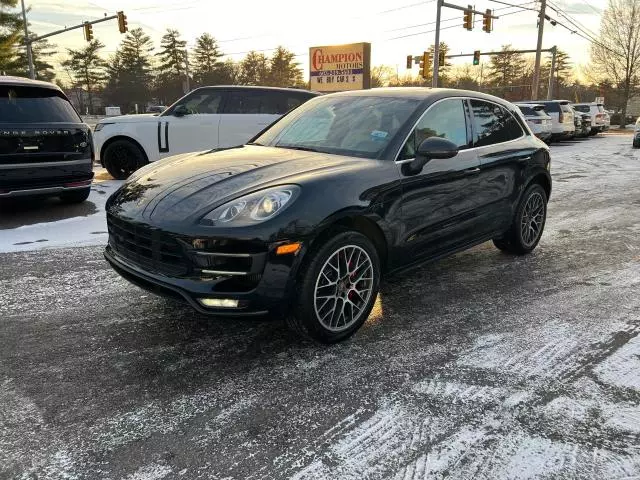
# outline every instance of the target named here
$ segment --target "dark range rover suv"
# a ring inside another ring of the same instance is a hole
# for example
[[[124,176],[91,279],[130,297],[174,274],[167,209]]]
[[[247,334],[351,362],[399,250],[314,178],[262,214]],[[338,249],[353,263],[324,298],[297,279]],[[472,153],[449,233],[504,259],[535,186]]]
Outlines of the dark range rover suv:
[[[62,91],[53,84],[16,77],[0,77],[0,199],[28,195],[54,195],[66,202],[82,202],[89,196],[93,174],[93,148],[90,128],[82,120]]]
[[[496,97],[462,90],[411,88],[393,88],[332,94],[311,99],[276,122],[243,147],[179,155],[143,167],[109,198],[106,206],[109,236],[105,257],[122,276],[150,291],[184,300],[201,312],[215,314],[255,314],[270,310],[281,311],[295,329],[323,343],[337,342],[350,336],[364,323],[374,305],[382,274],[448,255],[488,240],[507,253],[527,254],[537,246],[544,228],[551,185],[549,148],[532,134],[513,105]]]

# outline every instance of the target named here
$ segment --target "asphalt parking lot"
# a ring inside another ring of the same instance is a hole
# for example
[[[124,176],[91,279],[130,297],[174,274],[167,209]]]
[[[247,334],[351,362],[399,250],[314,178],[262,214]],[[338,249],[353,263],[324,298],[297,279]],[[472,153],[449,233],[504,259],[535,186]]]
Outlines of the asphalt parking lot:
[[[65,208],[54,200],[38,204],[0,204],[0,416],[0,478],[35,479],[354,479],[395,478],[511,479],[515,478],[594,479],[640,478],[640,151],[631,149],[630,136],[609,135],[552,146],[553,190],[546,229],[539,248],[527,257],[510,257],[487,244],[385,281],[371,317],[354,338],[340,345],[321,346],[300,340],[277,319],[214,319],[200,316],[187,307],[151,295],[125,282],[107,266],[100,253],[106,238],[102,211],[106,197],[118,184],[101,176],[87,204]]]

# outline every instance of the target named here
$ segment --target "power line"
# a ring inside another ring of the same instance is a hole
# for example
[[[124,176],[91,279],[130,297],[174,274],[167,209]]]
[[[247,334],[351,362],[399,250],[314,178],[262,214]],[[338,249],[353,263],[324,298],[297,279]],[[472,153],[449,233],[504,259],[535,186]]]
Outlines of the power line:
[[[552,4],[549,1],[549,6],[557,13],[565,18],[573,25],[595,41],[596,41],[597,34],[592,31],[586,27],[556,5]]]
[[[413,26],[408,26],[386,30],[383,32],[390,32],[403,30],[431,25],[435,25],[437,21],[432,21],[427,23],[412,25]],[[513,7],[523,9],[529,9],[525,6],[531,5],[535,3],[534,0],[526,3],[522,6],[513,5]],[[454,17],[450,18],[441,20],[441,23],[457,20],[461,19],[458,17]],[[512,7],[502,7],[494,10],[494,12],[501,11]]]
[[[387,41],[396,40],[420,35],[424,35],[435,32],[435,30],[431,30],[427,31],[423,31],[414,33],[385,39]],[[526,12],[519,7],[518,6],[519,10],[505,13],[500,15],[501,18],[509,15]],[[443,27],[439,30],[442,30],[462,27],[458,25],[450,25],[452,26]],[[477,19],[472,22],[475,24],[483,20],[481,19]],[[509,6],[504,8],[510,8]]]
[[[514,7],[532,11],[537,12],[539,12],[539,10],[533,8],[529,8],[524,6],[511,4],[511,3],[504,2],[500,0],[488,0],[491,2],[509,6],[510,7]]]

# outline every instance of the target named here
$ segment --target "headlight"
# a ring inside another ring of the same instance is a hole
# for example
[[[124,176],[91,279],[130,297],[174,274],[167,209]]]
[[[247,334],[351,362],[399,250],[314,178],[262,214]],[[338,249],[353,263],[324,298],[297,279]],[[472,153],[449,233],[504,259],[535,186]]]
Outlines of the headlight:
[[[97,123],[95,126],[94,131],[97,132],[101,130],[102,130],[105,125],[110,125],[113,123]]]
[[[300,191],[300,187],[296,185],[285,185],[261,190],[229,202],[215,209],[203,217],[199,223],[210,226],[245,226],[260,223],[276,216],[295,201]]]

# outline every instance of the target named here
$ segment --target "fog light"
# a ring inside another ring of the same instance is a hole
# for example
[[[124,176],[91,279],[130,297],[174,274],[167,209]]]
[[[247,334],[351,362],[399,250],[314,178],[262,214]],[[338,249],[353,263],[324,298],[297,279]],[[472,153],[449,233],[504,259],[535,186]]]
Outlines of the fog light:
[[[199,298],[198,300],[202,305],[207,307],[224,308],[237,308],[239,301],[234,299],[229,299],[207,298]]]

